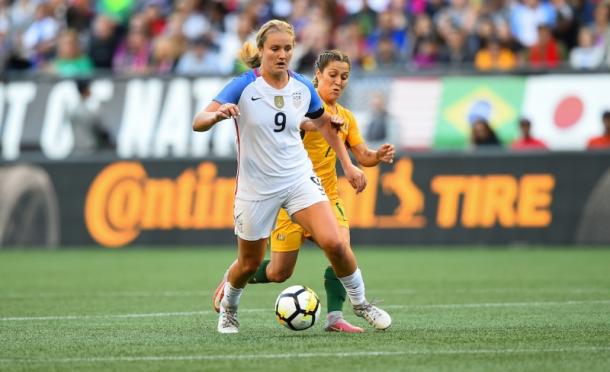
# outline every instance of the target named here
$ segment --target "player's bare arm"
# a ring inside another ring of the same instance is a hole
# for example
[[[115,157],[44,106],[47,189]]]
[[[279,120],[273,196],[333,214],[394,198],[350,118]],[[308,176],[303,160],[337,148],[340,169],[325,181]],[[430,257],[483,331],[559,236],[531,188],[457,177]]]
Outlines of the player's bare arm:
[[[302,121],[300,125],[300,130],[308,132],[318,131],[316,126],[309,118],[304,118],[306,119]]]
[[[364,190],[367,184],[367,180],[362,170],[361,170],[352,163],[346,149],[334,127],[337,125],[343,124],[343,118],[336,116],[331,117],[326,111],[321,117],[312,120],[317,128],[335,152],[340,162],[346,177],[352,186],[358,193]],[[331,124],[331,120],[336,120],[335,124]]]
[[[317,127],[312,120],[306,117],[303,121],[300,126],[300,129],[304,131],[318,131]],[[343,124],[343,120],[339,115],[335,115],[331,117],[331,124],[336,131],[339,131],[341,127]]]
[[[389,164],[393,163],[395,152],[394,146],[390,144],[384,144],[379,147],[376,151],[369,149],[365,143],[361,143],[351,148],[351,150],[359,164],[360,164],[366,167],[372,167],[377,165],[381,162],[387,163]]]
[[[218,122],[229,118],[236,117],[240,115],[238,106],[234,104],[230,103],[221,104],[216,101],[212,101],[208,106],[196,114],[193,121],[193,131],[203,132],[207,131]]]

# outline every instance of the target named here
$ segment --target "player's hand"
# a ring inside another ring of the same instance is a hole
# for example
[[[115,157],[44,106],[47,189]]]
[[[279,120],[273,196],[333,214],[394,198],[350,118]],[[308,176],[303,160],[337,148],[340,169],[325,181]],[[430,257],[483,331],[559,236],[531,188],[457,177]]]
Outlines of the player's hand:
[[[332,115],[330,118],[330,123],[333,129],[335,129],[335,131],[339,131],[343,125],[344,123],[344,118],[338,115]]]
[[[345,170],[345,175],[348,180],[353,188],[359,193],[365,189],[367,184],[367,179],[363,171],[357,167],[352,164]]]
[[[238,106],[234,104],[230,103],[227,103],[220,105],[215,113],[215,120],[216,122],[227,119],[232,118],[238,117],[240,114]]]
[[[386,143],[379,147],[379,148],[376,152],[376,159],[383,162],[390,164],[393,163],[395,152],[394,146]]]

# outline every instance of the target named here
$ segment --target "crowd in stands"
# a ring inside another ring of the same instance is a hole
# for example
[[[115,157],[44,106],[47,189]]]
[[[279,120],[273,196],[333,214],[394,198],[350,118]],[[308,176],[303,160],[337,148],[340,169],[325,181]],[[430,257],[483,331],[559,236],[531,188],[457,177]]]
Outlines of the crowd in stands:
[[[339,48],[350,56],[356,68],[365,70],[398,69],[418,70],[439,67],[503,71],[522,68],[547,69],[569,66],[575,69],[606,69],[610,67],[610,0],[251,0],[0,0],[0,71],[22,71],[70,76],[112,71],[118,74],[235,74],[246,68],[238,61],[237,52],[243,42],[252,38],[257,27],[271,18],[285,19],[294,25],[298,41],[293,60],[293,68],[300,71],[309,71],[317,54],[324,49]]]

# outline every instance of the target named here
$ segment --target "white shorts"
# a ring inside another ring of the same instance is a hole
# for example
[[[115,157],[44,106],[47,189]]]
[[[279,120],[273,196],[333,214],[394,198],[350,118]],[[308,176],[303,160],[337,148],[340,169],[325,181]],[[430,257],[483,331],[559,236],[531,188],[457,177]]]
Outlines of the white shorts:
[[[253,201],[236,198],[234,205],[234,216],[235,234],[243,240],[254,241],[269,237],[274,227],[279,212],[281,208],[285,208],[291,217],[294,213],[322,201],[328,201],[328,198],[318,178],[312,174],[311,176],[295,186],[290,187],[271,198]]]

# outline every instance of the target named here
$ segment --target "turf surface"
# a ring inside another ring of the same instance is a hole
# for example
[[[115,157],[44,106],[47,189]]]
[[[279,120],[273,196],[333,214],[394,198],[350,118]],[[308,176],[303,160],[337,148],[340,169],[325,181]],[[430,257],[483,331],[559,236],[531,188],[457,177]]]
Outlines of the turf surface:
[[[275,320],[272,308],[277,294],[289,284],[305,284],[315,289],[325,304],[322,281],[325,258],[311,246],[302,251],[294,277],[284,284],[250,285],[243,295],[240,310],[241,332],[236,335],[218,335],[215,330],[217,317],[210,308],[210,295],[235,253],[234,248],[201,250],[147,249],[135,247],[126,250],[22,251],[0,252],[0,370],[134,370],[327,371],[469,370],[594,371],[610,371],[610,250],[516,249],[495,250],[473,249],[401,249],[359,248],[357,252],[367,285],[369,299],[378,298],[394,318],[391,330],[354,335],[324,333],[321,322],[306,332],[293,332],[283,328]],[[365,326],[346,306],[346,317],[354,323]]]

